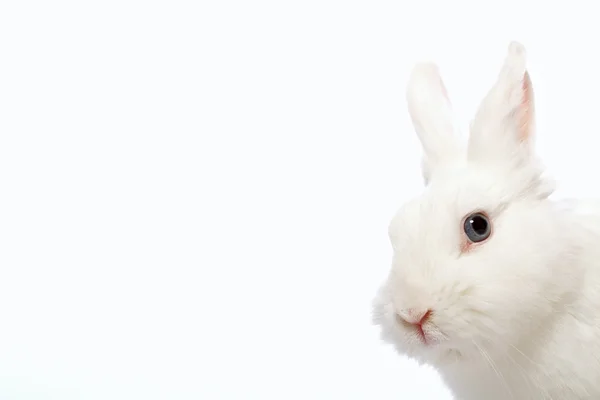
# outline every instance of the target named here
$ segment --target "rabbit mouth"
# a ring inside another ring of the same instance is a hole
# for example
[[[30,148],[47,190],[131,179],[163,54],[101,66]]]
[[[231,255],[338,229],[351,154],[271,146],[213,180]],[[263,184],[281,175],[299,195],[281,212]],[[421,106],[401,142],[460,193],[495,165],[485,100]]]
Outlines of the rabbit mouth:
[[[397,315],[396,314],[395,319],[396,324],[400,330],[408,334],[408,337],[413,341],[425,347],[434,347],[447,340],[447,336],[433,323],[428,321],[422,324],[413,324],[409,323],[405,320]]]

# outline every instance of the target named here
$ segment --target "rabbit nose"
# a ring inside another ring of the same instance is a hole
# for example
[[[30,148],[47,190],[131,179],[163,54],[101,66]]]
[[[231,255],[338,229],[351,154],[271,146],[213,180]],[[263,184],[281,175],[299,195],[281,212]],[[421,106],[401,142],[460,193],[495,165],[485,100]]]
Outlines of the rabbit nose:
[[[414,325],[419,327],[426,323],[430,317],[432,312],[430,309],[416,309],[410,308],[412,309],[407,309],[401,310],[397,313],[399,318],[400,318],[405,322],[411,325]]]

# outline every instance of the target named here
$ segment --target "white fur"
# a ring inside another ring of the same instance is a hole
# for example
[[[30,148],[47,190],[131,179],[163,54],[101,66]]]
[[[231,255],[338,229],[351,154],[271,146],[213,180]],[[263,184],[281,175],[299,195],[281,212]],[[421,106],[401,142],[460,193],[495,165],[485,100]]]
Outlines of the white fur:
[[[483,101],[473,121],[467,146],[461,144],[451,125],[450,108],[436,67],[428,64],[417,66],[408,86],[409,110],[424,151],[423,172],[426,184],[424,193],[401,208],[390,224],[389,233],[394,251],[392,268],[374,301],[374,320],[381,328],[382,338],[395,346],[399,352],[437,369],[458,400],[545,399],[600,399],[600,201],[582,201],[556,202],[549,199],[552,188],[533,152],[533,127],[524,141],[519,140],[519,112],[522,108],[525,50],[519,43],[511,43],[505,63],[495,85]],[[463,217],[477,210],[485,210],[493,224],[493,233],[487,241],[463,253],[461,245],[465,240],[462,225]],[[424,328],[432,344],[424,345],[416,333],[398,321],[397,314],[410,308],[420,310],[432,309],[434,313]]]

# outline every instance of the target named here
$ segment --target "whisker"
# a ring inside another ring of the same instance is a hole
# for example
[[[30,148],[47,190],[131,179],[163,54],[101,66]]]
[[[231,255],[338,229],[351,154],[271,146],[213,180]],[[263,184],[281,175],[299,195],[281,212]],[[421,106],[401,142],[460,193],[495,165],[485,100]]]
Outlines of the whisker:
[[[511,361],[519,369],[520,373],[528,388],[530,393],[532,393],[534,398],[536,397],[536,393],[540,395],[542,400],[549,398],[549,400],[553,400],[552,399],[548,392],[540,385],[535,385],[532,381],[531,383],[530,375],[524,367],[512,357],[511,357],[509,352],[506,352],[506,355],[509,361]],[[548,396],[544,398],[544,392]],[[542,393],[539,392],[541,389]]]
[[[495,364],[487,352],[481,347],[473,340],[472,339],[473,344],[474,344],[481,354],[487,361],[496,374],[500,381],[514,400],[514,395],[510,389],[509,385],[507,384],[506,380],[499,370],[497,368]]]

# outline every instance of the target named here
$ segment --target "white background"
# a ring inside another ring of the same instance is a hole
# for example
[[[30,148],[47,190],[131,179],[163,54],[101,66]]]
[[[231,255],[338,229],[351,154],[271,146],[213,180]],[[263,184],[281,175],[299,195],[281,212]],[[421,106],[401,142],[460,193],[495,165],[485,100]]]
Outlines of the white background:
[[[386,226],[399,204],[421,191],[420,148],[408,119],[403,95],[409,70],[417,60],[438,61],[460,122],[466,127],[478,103],[496,77],[510,40],[519,40],[527,47],[537,102],[540,153],[561,185],[560,195],[596,195],[600,186],[598,175],[600,32],[594,2],[569,1],[568,7],[533,1],[242,1],[5,1],[0,4],[0,399],[124,399],[450,399],[434,372],[405,360],[379,341],[378,330],[370,323],[371,299],[391,264]]]

